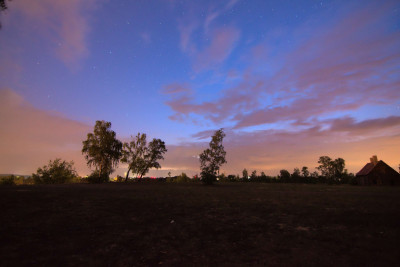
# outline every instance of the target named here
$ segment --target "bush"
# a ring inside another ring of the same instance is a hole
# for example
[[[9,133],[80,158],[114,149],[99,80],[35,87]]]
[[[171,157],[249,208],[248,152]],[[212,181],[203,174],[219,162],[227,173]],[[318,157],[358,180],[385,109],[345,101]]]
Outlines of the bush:
[[[166,178],[166,182],[171,183],[175,182],[177,178],[177,176],[171,176],[173,177],[168,177]]]
[[[207,185],[212,185],[216,180],[216,175],[215,175],[211,173],[206,172],[202,172],[201,175],[202,182]]]
[[[117,175],[117,179],[114,181],[119,182],[124,182],[125,180],[125,178],[119,175]]]
[[[218,180],[220,182],[229,182],[229,180],[227,176],[223,173],[219,175]]]
[[[73,179],[73,178],[78,176],[73,166],[73,161],[69,162],[63,161],[59,158],[58,158],[53,161],[50,160],[48,165],[38,169],[36,174],[32,174],[33,179],[35,184],[59,184],[66,183]]]
[[[187,174],[182,172],[181,175],[178,176],[175,181],[178,183],[186,182],[190,182],[192,180],[186,175]]]
[[[16,185],[15,180],[15,176],[13,175],[9,175],[11,176],[7,176],[0,178],[0,185]]]
[[[100,183],[109,182],[109,175],[105,173],[103,173],[100,175],[98,171],[94,171],[91,175],[88,176],[87,181],[90,183]]]

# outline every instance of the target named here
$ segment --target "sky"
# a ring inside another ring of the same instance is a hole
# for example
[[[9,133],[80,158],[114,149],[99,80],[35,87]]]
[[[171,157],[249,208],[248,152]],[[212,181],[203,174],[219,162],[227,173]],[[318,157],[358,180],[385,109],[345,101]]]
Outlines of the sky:
[[[96,120],[110,121],[119,139],[125,142],[140,132],[165,141],[168,151],[160,169],[148,173],[154,176],[177,175],[183,172],[192,175],[200,173],[198,155],[207,148],[211,135],[222,127],[226,134],[223,144],[227,153],[227,163],[220,168],[226,174],[241,174],[243,169],[276,176],[281,169],[293,170],[305,166],[314,171],[320,156],[345,159],[348,172],[356,173],[375,155],[397,170],[400,163],[400,2],[387,0],[322,1],[306,0],[221,0],[217,1],[165,0],[108,1],[104,0],[16,0],[8,2],[8,10],[0,14],[1,28],[0,35],[0,173],[30,174],[53,159],[73,160],[79,174],[84,175],[91,173],[80,150],[87,134],[92,131]],[[127,166],[120,164],[114,175],[126,172]]]

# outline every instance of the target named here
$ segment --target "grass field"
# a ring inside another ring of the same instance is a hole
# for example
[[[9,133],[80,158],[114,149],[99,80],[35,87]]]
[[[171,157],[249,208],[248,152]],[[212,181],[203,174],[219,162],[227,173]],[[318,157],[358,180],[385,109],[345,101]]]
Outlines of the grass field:
[[[162,183],[132,183],[128,184],[102,184],[96,185],[84,184],[0,187],[1,214],[0,219],[0,266],[55,266],[62,265],[81,266],[86,265],[115,266],[183,265],[214,266],[272,265],[329,266],[400,266],[400,188],[285,184],[230,183],[207,186],[195,183],[176,184]]]

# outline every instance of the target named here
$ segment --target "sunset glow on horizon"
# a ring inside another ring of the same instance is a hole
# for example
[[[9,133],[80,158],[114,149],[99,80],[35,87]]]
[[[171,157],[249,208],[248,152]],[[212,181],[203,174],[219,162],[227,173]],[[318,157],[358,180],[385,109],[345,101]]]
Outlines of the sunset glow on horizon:
[[[400,161],[400,1],[318,1],[254,0],[188,1],[166,0],[132,1],[84,0],[62,1],[44,0],[38,1],[16,0],[7,2],[8,10],[1,13],[0,48],[0,173],[30,174],[57,157],[68,161],[73,160],[79,175],[88,175],[90,171],[81,152],[82,142],[92,130],[96,120],[110,121],[117,136],[123,142],[140,132],[165,141],[168,151],[161,163],[162,169],[150,171],[149,176],[177,175],[184,172],[191,176],[200,173],[198,156],[207,146],[214,131],[223,127],[226,134],[224,141],[228,163],[222,166],[221,173],[241,175],[243,169],[276,176],[281,169],[292,170],[306,166],[313,172],[320,156],[345,159],[348,171],[356,174],[375,154],[398,172]],[[124,174],[128,169],[121,163],[112,176]]]

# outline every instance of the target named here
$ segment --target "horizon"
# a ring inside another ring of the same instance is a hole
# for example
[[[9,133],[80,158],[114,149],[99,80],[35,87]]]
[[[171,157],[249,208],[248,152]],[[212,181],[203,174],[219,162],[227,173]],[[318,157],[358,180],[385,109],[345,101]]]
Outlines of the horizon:
[[[320,156],[344,159],[349,173],[357,173],[374,154],[398,172],[400,161],[400,3],[396,1],[305,1],[255,1],[229,0],[216,2],[209,0],[196,1],[154,0],[140,2],[96,0],[57,1],[45,0],[39,2],[21,1],[7,1],[8,10],[0,13],[0,124],[0,173],[31,174],[54,158],[75,162],[75,167],[81,177],[91,173],[81,152],[83,142],[97,120],[110,121],[119,141],[126,142],[139,132],[164,141],[168,150],[159,170],[152,170],[146,176],[166,177],[169,171],[174,176],[184,172],[191,176],[200,173],[199,155],[207,146],[216,129],[223,128],[227,135],[223,143],[227,152],[227,163],[221,167],[221,173],[240,175],[243,169],[276,176],[282,168],[289,171],[306,166],[313,172]],[[121,164],[111,176],[124,175],[126,165]]]

